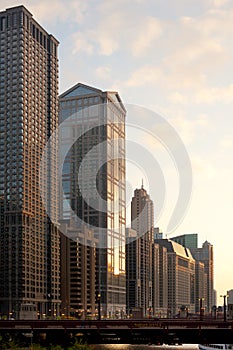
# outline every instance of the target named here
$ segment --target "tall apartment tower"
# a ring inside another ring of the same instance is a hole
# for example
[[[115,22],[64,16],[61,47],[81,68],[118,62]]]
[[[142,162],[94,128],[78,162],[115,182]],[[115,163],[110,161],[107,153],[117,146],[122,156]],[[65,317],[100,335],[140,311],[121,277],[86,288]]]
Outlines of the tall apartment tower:
[[[137,285],[134,291],[135,295],[135,308],[141,308],[142,310],[143,316],[150,315],[153,311],[153,288],[152,247],[154,240],[154,207],[153,203],[142,184],[141,188],[134,191],[134,196],[131,202],[131,228],[137,232],[137,244],[136,244],[137,249],[132,249],[131,252],[134,256],[126,257],[135,261],[135,268],[138,272],[137,279]],[[131,283],[130,278],[128,279],[127,285]],[[131,244],[135,245],[133,241]]]
[[[59,265],[60,261],[59,246],[59,234],[57,229],[49,219],[44,208],[40,195],[39,174],[41,157],[48,138],[58,125],[58,60],[57,55],[58,41],[44,30],[33,18],[31,13],[24,6],[17,6],[0,13],[0,220],[1,224],[0,241],[0,312],[18,317],[23,303],[35,303],[39,315],[46,314],[58,314],[60,302],[59,297]],[[55,153],[50,159],[46,170],[51,176],[50,190],[44,183],[44,191],[50,191],[50,212],[54,220],[58,220],[57,192],[55,187],[57,175],[56,166],[56,148]]]
[[[62,184],[64,195],[64,199],[61,210],[62,220],[68,223],[76,217],[76,225],[86,225],[88,229],[93,229],[96,241],[96,294],[100,294],[101,313],[103,317],[119,317],[126,311],[125,246],[125,118],[126,112],[118,92],[104,92],[98,89],[79,83],[60,96],[60,117],[61,129],[63,123],[75,123],[69,130],[64,129],[63,143],[72,143],[65,158],[62,173]]]

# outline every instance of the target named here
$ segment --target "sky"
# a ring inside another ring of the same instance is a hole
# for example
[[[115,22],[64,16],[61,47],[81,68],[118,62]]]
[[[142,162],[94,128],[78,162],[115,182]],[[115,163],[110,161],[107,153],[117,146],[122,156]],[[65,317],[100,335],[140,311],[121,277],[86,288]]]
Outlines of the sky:
[[[127,136],[145,147],[147,153],[151,152],[164,180],[166,191],[165,198],[159,193],[161,186],[153,178],[156,169],[144,168],[142,159],[135,163],[128,159],[127,164],[128,205],[134,189],[140,187],[143,177],[145,186],[154,202],[156,224],[164,233],[164,237],[170,237],[186,233],[198,233],[199,247],[207,239],[214,247],[215,288],[220,296],[233,288],[232,220],[233,176],[233,36],[233,0],[118,0],[114,1],[52,0],[25,0],[24,2],[15,0],[1,0],[1,10],[21,4],[27,7],[34,17],[45,29],[59,40],[60,94],[79,82],[104,90],[118,91],[125,105],[139,106],[139,113],[144,109],[160,116],[167,125],[171,126],[182,141],[191,163],[192,173],[191,199],[187,203],[182,219],[172,232],[167,232],[168,222],[179,194],[187,191],[179,183],[180,170],[167,146],[167,141],[159,140],[160,135],[153,123],[145,117],[142,121],[143,132],[139,127],[127,128]],[[218,298],[218,303],[223,304],[222,298]],[[129,125],[132,121],[132,114],[129,118]]]

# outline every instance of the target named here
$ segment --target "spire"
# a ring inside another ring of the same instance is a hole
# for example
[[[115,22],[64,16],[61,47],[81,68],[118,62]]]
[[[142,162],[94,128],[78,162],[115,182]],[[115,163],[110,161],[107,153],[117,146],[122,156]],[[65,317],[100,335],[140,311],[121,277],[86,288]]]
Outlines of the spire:
[[[141,189],[143,189],[143,179],[142,177],[142,182]]]

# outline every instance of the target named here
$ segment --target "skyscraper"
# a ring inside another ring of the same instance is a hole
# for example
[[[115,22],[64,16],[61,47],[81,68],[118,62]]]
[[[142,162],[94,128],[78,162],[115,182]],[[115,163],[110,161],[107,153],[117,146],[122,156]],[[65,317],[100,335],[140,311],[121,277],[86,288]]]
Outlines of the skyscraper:
[[[142,309],[143,316],[150,315],[153,311],[153,296],[152,283],[153,285],[152,276],[153,271],[152,264],[152,247],[154,240],[154,209],[153,202],[143,187],[134,191],[134,196],[131,202],[131,228],[135,230],[137,234],[137,241],[130,239],[127,249],[127,260],[134,261],[134,264],[127,264],[129,271],[127,271],[127,287],[131,286],[134,280],[135,286],[134,291],[131,287],[131,295],[129,295],[129,300],[131,300],[131,305],[128,305],[129,309],[138,308]],[[134,269],[135,273],[132,273]],[[132,302],[134,299],[134,305]]]
[[[125,312],[126,302],[125,271],[125,116],[126,112],[118,92],[104,92],[93,87],[78,83],[60,96],[60,123],[67,123],[62,132],[63,137],[62,144],[71,146],[65,158],[62,173],[62,184],[64,195],[62,206],[62,220],[66,220],[69,226],[70,219],[76,221],[76,226],[85,225],[94,231],[94,236],[98,240],[96,252],[97,261],[96,282],[96,293],[100,294],[101,312],[104,317],[118,317]],[[73,126],[69,127],[69,119]]]
[[[33,18],[31,13],[23,6],[16,6],[0,13],[0,216],[1,224],[0,257],[0,311],[4,314],[14,314],[17,318],[23,303],[34,303],[40,315],[45,314],[58,314],[60,302],[59,297],[59,266],[60,260],[58,231],[47,215],[40,196],[39,175],[41,157],[48,138],[58,125],[58,62],[57,53],[58,41],[44,30]],[[43,187],[45,192],[49,190],[50,200],[50,212],[54,221],[58,219],[57,193],[56,186],[57,173],[56,169],[56,147],[55,152],[51,157],[49,163],[44,171],[50,174],[52,180],[49,187],[44,183]]]

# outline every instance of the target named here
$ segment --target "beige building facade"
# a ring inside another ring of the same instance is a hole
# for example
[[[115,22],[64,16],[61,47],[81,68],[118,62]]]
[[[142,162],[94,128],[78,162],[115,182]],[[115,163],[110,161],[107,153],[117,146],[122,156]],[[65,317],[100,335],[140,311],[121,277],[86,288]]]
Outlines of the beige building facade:
[[[195,309],[195,261],[189,249],[184,247],[177,243],[171,240],[165,239],[160,240],[155,240],[155,242],[167,249],[168,269],[168,317],[173,317],[179,314],[184,306],[189,312],[194,313]]]

